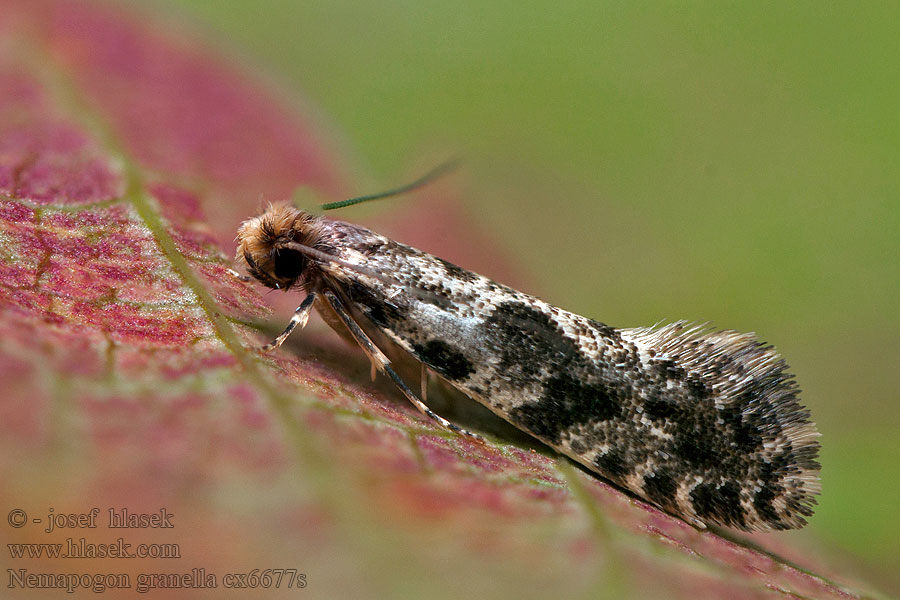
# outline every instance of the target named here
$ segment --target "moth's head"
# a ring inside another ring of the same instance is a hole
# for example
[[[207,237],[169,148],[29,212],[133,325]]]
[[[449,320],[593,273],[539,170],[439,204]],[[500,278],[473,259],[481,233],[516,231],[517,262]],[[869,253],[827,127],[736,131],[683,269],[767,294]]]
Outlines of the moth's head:
[[[237,238],[238,246],[236,260],[245,263],[249,274],[268,287],[286,290],[298,284],[302,284],[310,262],[304,254],[287,246],[292,243],[313,246],[316,242],[319,218],[289,205],[270,205],[267,210],[258,216],[244,221],[238,229]]]

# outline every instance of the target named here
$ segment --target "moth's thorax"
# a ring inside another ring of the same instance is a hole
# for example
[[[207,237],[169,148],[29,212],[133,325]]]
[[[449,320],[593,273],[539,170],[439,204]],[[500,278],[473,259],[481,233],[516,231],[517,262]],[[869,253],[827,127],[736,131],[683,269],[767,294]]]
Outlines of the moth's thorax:
[[[313,264],[300,252],[288,247],[291,243],[316,248],[320,245],[320,234],[322,218],[297,209],[289,205],[270,205],[264,213],[243,222],[237,233],[238,246],[236,259],[245,263],[249,273],[263,284],[274,289],[287,289],[297,285],[302,285],[308,277]]]

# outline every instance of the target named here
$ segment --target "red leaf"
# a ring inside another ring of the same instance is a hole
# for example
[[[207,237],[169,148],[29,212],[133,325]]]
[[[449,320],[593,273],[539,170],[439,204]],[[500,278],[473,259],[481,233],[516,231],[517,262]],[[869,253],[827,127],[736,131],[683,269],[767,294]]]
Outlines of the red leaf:
[[[59,1],[0,6],[0,352],[3,507],[23,510],[29,521],[5,529],[10,544],[76,541],[177,544],[180,559],[7,558],[7,568],[35,573],[127,573],[134,589],[141,573],[186,573],[193,584],[204,580],[192,568],[216,575],[216,598],[230,574],[270,568],[297,569],[321,596],[458,595],[582,594],[758,597],[772,590],[797,597],[856,597],[850,592],[767,553],[689,526],[558,460],[502,440],[482,445],[434,429],[386,385],[367,381],[368,366],[359,353],[315,332],[303,332],[289,349],[263,356],[256,349],[264,337],[247,324],[268,313],[259,289],[228,274],[236,225],[259,209],[259,198],[284,199],[301,184],[334,198],[342,188],[339,164],[324,138],[253,79],[218,60],[213,53],[152,18],[122,13],[108,6]],[[467,256],[466,224],[444,199],[446,238],[415,241],[475,269],[502,254],[481,240],[473,243],[483,251]],[[173,515],[171,528],[109,529],[108,510]],[[48,533],[49,514],[89,514],[99,508],[98,528],[82,529],[65,520]]]

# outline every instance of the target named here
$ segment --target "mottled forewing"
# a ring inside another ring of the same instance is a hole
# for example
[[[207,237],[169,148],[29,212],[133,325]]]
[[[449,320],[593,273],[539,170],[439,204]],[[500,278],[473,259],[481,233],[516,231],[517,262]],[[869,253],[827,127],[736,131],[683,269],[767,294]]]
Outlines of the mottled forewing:
[[[697,522],[716,523],[743,529],[787,528],[802,525],[818,491],[815,430],[796,400],[796,387],[778,355],[749,335],[690,328],[681,323],[658,329],[617,329],[566,311],[362,228],[334,221],[334,252],[343,260],[389,277],[390,281],[335,267],[329,275],[351,306],[388,337],[455,386],[513,424],[588,467],[663,508]]]

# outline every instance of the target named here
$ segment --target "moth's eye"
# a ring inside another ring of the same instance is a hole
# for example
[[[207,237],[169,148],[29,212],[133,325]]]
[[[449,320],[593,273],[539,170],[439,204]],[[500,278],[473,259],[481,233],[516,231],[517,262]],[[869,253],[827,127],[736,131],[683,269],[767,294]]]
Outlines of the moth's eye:
[[[282,249],[277,251],[273,259],[273,271],[276,277],[283,280],[292,280],[300,277],[306,265],[306,257],[301,253],[295,250],[286,249]]]

